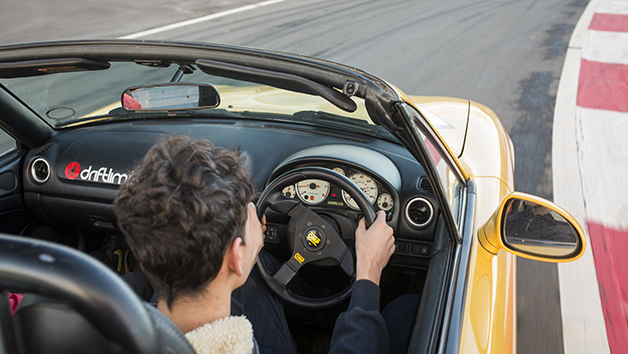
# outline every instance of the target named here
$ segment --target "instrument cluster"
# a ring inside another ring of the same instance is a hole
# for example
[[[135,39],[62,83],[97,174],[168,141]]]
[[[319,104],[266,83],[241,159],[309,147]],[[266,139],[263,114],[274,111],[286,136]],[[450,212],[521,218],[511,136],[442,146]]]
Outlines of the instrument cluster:
[[[307,179],[286,187],[282,191],[283,195],[290,198],[297,198],[306,205],[315,206],[325,203],[327,206],[344,207],[354,210],[359,210],[358,205],[348,193],[327,181],[318,179]],[[330,166],[329,168],[347,177],[360,188],[373,206],[375,210],[382,210],[387,212],[393,209],[394,205],[394,201],[392,196],[383,185],[370,175],[354,169],[337,166]]]

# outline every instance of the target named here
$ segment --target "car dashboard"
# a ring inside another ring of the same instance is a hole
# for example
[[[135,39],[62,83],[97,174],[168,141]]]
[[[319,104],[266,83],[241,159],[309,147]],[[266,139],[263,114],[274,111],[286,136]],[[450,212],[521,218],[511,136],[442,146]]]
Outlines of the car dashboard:
[[[403,267],[426,268],[434,251],[433,242],[438,222],[439,208],[423,168],[400,144],[392,141],[321,127],[256,120],[167,118],[169,119],[111,122],[61,130],[47,143],[29,152],[24,163],[23,186],[24,202],[31,213],[44,223],[55,226],[98,232],[117,233],[113,204],[119,185],[125,181],[153,143],[165,135],[187,135],[194,139],[202,138],[228,149],[241,149],[245,154],[258,192],[282,174],[303,167],[321,167],[333,170],[347,177],[362,189],[375,211],[386,211],[388,224],[393,228],[397,247],[390,264]],[[352,198],[339,187],[324,180],[305,180],[293,185],[284,186],[281,193],[286,197],[295,199],[332,222],[349,245],[353,246],[353,231],[361,214]],[[269,211],[265,247],[272,251],[285,252],[289,217]]]

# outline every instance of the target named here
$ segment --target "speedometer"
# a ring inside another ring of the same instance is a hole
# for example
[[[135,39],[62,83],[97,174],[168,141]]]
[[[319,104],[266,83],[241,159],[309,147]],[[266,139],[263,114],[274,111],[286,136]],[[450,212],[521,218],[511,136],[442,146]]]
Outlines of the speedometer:
[[[363,173],[357,173],[352,174],[348,178],[357,185],[364,193],[372,205],[374,203],[378,195],[378,190],[376,182],[370,177]],[[347,192],[343,190],[342,192],[342,196],[346,204],[351,208],[357,210],[360,208],[355,201]]]
[[[316,205],[322,203],[327,197],[329,193],[330,188],[330,184],[326,181],[317,179],[306,179],[308,180],[303,180],[297,183],[296,190],[297,194],[301,200],[305,203],[309,205]]]

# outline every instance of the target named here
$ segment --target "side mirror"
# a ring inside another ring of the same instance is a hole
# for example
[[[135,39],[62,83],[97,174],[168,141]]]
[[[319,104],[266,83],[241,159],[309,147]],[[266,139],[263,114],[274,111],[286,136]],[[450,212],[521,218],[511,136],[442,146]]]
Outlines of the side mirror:
[[[518,256],[535,260],[554,262],[566,262],[576,260],[584,253],[585,247],[584,233],[577,221],[568,212],[549,201],[535,196],[517,192],[513,192],[507,195],[502,201],[499,207],[489,219],[478,231],[480,244],[488,251],[495,254],[502,248]]]
[[[165,84],[141,86],[128,88],[123,92],[121,100],[123,109],[130,111],[169,111],[213,108],[217,107],[220,103],[220,97],[214,85],[206,84],[174,83],[165,83]]]

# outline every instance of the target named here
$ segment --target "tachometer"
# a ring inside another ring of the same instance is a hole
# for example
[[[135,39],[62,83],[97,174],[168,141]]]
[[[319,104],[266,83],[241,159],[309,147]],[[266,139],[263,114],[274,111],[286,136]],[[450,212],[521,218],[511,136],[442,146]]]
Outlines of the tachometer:
[[[378,194],[378,190],[376,182],[370,177],[363,173],[357,173],[352,174],[348,178],[355,183],[364,193],[372,205],[375,201]],[[359,208],[357,204],[349,194],[343,190],[342,192],[342,196],[345,202],[349,207],[353,209],[358,210]]]
[[[327,197],[329,193],[330,188],[330,184],[324,180],[314,179],[309,179],[298,182],[296,188],[297,194],[302,201],[307,204],[312,205],[316,205],[322,203]]]

